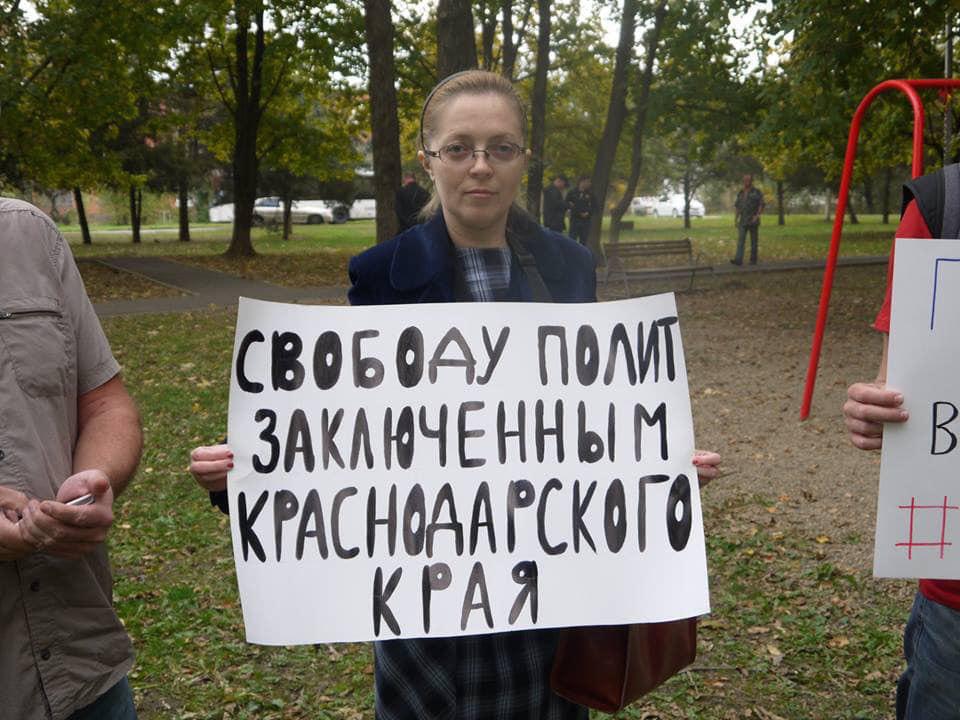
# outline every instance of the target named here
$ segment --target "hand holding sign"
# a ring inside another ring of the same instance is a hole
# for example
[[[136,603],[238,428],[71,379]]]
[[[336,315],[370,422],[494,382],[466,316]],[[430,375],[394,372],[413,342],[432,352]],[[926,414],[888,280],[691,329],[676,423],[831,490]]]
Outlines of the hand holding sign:
[[[199,485],[209,492],[217,492],[226,489],[228,472],[233,468],[233,454],[225,443],[216,445],[197,447],[191,452],[189,470]]]
[[[910,415],[903,407],[903,396],[900,392],[887,388],[882,381],[871,383],[855,383],[848,388],[848,398],[843,407],[845,423],[852,443],[857,447],[864,450],[876,450],[882,447],[883,424],[905,422]]]
[[[211,446],[200,446],[191,450],[191,461],[188,469],[200,487],[209,492],[217,492],[226,489],[227,472],[233,467],[233,453],[225,443]],[[720,476],[721,457],[717,452],[696,450],[691,460],[697,471],[698,484],[701,489],[714,479]]]

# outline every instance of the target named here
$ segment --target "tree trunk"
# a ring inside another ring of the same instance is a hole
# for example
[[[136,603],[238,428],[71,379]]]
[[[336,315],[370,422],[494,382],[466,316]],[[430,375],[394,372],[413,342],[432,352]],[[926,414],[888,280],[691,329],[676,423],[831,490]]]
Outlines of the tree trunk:
[[[47,198],[50,208],[49,214],[54,223],[60,224],[63,220],[62,216],[59,210],[58,203],[59,190],[47,190],[42,194]]]
[[[855,225],[860,223],[859,222],[851,197],[850,199],[848,195],[847,208],[847,212],[849,217],[850,223]]]
[[[225,254],[231,257],[250,257],[256,254],[252,244],[251,233],[254,203],[256,198],[258,174],[257,140],[260,120],[263,110],[261,106],[262,74],[265,45],[262,7],[257,10],[254,55],[251,68],[248,55],[248,35],[250,27],[250,15],[235,0],[234,11],[238,25],[235,37],[236,64],[234,72],[235,83],[234,142],[233,161],[234,199],[234,221],[231,242]]]
[[[502,69],[502,75],[512,81],[514,76],[517,51],[517,47],[514,35],[513,20],[513,4],[512,0],[502,0],[501,7],[501,22],[503,38],[502,41],[502,52],[503,56]]]
[[[283,205],[282,226],[282,238],[285,242],[290,239],[292,235],[292,201],[293,203],[292,191],[289,186],[283,188],[281,200]]]
[[[179,241],[184,242],[190,242],[189,210],[189,202],[188,193],[189,185],[186,173],[181,173],[178,178]]]
[[[627,75],[633,46],[638,0],[624,0],[622,12],[618,45],[616,51],[614,70],[606,120],[598,149],[592,176],[592,193],[597,201],[596,210],[591,220],[589,232],[588,245],[596,257],[601,257],[600,239],[603,215],[610,176],[618,142],[626,116]]]
[[[477,57],[471,6],[469,0],[439,0],[437,7],[437,63],[438,81],[456,72],[477,67]],[[369,4],[365,0],[365,6]]]
[[[890,204],[890,193],[892,182],[892,168],[888,167],[884,169],[883,191],[882,204],[882,224],[889,224]]]
[[[497,14],[496,9],[493,5],[494,0],[482,0],[479,4],[480,19],[482,31],[482,61],[481,66],[484,70],[491,71],[494,65],[494,47],[497,19]]]
[[[684,228],[687,229],[691,227],[689,210],[690,198],[691,192],[692,192],[689,172],[686,172],[683,177],[684,217]]]
[[[401,160],[395,79],[394,52],[394,27],[392,21],[390,0],[365,0],[365,28],[369,59],[369,90],[371,110],[374,190],[377,210],[376,215],[377,241],[382,242],[394,236],[398,227],[395,207],[397,190],[401,183]],[[476,66],[475,49],[473,59]],[[472,19],[470,30],[472,39]]]
[[[78,216],[78,222],[81,228],[82,242],[85,246],[92,244],[92,240],[90,232],[80,187],[76,186],[73,189],[74,201]]]
[[[533,217],[540,218],[541,196],[543,185],[543,156],[546,128],[546,111],[547,77],[550,59],[550,14],[551,0],[538,0],[538,12],[539,18],[537,51],[534,84],[531,111],[531,136],[530,145],[532,158],[529,166],[527,192],[527,209]]]
[[[777,187],[776,191],[777,193],[778,215],[778,226],[785,226],[784,190],[783,187],[783,180],[777,180]]]
[[[660,0],[655,10],[654,24],[647,38],[645,66],[639,82],[639,89],[634,89],[635,115],[631,153],[631,168],[625,192],[611,212],[609,239],[610,244],[618,244],[621,219],[628,210],[638,182],[642,167],[642,159],[643,139],[655,58],[659,44],[662,27],[667,8],[667,0]]]
[[[250,257],[256,254],[252,244],[251,232],[257,184],[258,162],[256,155],[256,135],[255,118],[246,116],[245,109],[242,114],[238,102],[233,161],[234,193],[234,217],[233,232],[230,245],[225,254],[232,257]]]
[[[872,178],[868,177],[864,179],[864,198],[868,214],[874,214],[875,212],[874,190],[873,185]]]
[[[141,223],[142,201],[142,191],[132,184],[129,189],[129,197],[130,219],[132,231],[132,241],[135,245],[141,243]]]

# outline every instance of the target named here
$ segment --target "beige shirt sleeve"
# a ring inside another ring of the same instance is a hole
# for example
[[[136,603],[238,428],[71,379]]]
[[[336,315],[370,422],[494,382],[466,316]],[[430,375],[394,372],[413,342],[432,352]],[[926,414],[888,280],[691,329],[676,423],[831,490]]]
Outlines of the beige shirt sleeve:
[[[77,355],[77,372],[78,394],[83,394],[100,386],[118,374],[120,367],[113,355],[104,332],[86,292],[83,282],[69,246],[56,230],[50,229],[57,234],[57,241],[53,246],[59,248],[59,256],[56,260],[59,269],[64,312],[75,335]]]

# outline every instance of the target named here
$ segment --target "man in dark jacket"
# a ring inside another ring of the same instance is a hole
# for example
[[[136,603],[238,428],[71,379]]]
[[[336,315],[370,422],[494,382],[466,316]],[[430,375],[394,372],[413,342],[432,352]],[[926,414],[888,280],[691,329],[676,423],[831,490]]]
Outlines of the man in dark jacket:
[[[744,257],[746,234],[750,233],[751,241],[750,264],[753,265],[757,263],[758,248],[758,232],[761,214],[765,206],[764,197],[761,191],[753,185],[753,178],[750,173],[743,176],[743,187],[738,193],[735,202],[735,221],[738,231],[737,247],[735,257],[731,259],[731,263],[738,266],[742,265]]]
[[[399,233],[419,223],[419,214],[421,210],[429,201],[429,195],[426,190],[417,183],[413,172],[406,172],[403,176],[403,183],[396,193],[396,211],[399,222]]]
[[[568,184],[567,178],[562,174],[556,176],[548,187],[543,191],[543,222],[545,227],[558,232],[563,232],[565,228],[565,220],[566,206],[563,193]]]
[[[582,175],[578,180],[577,187],[570,191],[566,198],[566,203],[570,211],[570,237],[583,245],[587,243],[591,218],[595,210],[595,201],[591,193],[591,177]]]

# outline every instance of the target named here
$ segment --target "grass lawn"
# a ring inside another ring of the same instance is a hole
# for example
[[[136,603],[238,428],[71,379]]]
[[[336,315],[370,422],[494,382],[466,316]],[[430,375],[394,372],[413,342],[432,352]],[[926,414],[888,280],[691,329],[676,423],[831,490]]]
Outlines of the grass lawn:
[[[293,239],[284,242],[277,230],[255,229],[253,243],[258,254],[255,258],[235,259],[224,257],[231,233],[229,225],[206,224],[197,227],[190,243],[178,243],[175,227],[147,233],[139,245],[131,244],[129,233],[112,228],[93,229],[93,245],[81,245],[78,231],[67,228],[66,236],[78,258],[104,257],[120,255],[148,255],[174,258],[180,261],[228,273],[290,287],[347,285],[346,267],[349,258],[374,243],[375,225],[371,219],[336,225],[295,225]],[[635,229],[620,234],[623,241],[691,238],[703,264],[725,264],[734,253],[736,237],[732,214],[691,219],[692,227],[684,230],[682,219],[643,217],[634,217]],[[818,215],[788,215],[786,226],[777,226],[775,217],[765,217],[760,236],[760,261],[826,257],[832,225]],[[887,254],[895,226],[880,224],[881,216],[861,215],[859,225],[845,224],[840,256]],[[102,290],[88,281],[92,295],[98,300],[114,298],[114,289]],[[136,297],[151,296],[150,282],[141,280]]]
[[[706,491],[704,506],[714,613],[702,623],[698,664],[619,716],[636,720],[843,719],[892,717],[892,689],[900,663],[900,635],[913,583],[878,582],[871,579],[872,512],[870,488],[876,486],[876,458],[849,448],[835,414],[846,383],[874,373],[879,352],[864,317],[882,294],[882,271],[874,267],[841,270],[812,421],[797,423],[796,410],[819,273],[803,272],[720,279],[679,299],[698,441],[723,453],[728,476]],[[143,720],[242,718],[250,720],[372,718],[372,656],[368,644],[268,649],[244,643],[227,519],[211,507],[185,471],[190,447],[215,442],[224,432],[234,313],[212,311],[179,315],[112,318],[103,323],[143,415],[147,446],[137,477],[120,500],[111,544],[118,610],[137,646],[138,660],[131,677]],[[310,228],[288,247],[266,237],[257,245],[265,257],[317,257],[323,232],[344,232],[343,245],[362,245],[363,225]],[[787,227],[777,239],[773,227],[764,227],[764,248],[812,252],[822,245],[822,219]],[[718,243],[729,218],[708,219],[693,228],[703,243],[715,232]],[[669,221],[645,221],[639,232],[672,233]],[[212,255],[222,250],[223,240],[204,240],[190,246]],[[882,252],[881,225],[861,225],[878,237],[862,240]],[[161,254],[176,255],[177,243],[160,241]]]
[[[191,227],[191,241],[187,243],[178,242],[177,228],[161,227],[156,231],[151,227],[145,228],[140,245],[132,244],[129,228],[97,227],[91,228],[92,245],[82,245],[79,231],[69,225],[61,228],[77,257],[121,255],[150,255],[188,258],[220,255],[228,248],[233,226],[224,223],[214,224],[208,223]],[[358,252],[373,243],[375,238],[375,224],[373,220],[357,220],[342,224],[294,225],[293,237],[288,241],[284,241],[278,229],[257,228],[253,229],[253,244],[258,253],[267,254],[292,255],[311,254],[322,248]]]
[[[636,228],[621,235],[623,240],[663,240],[690,237],[694,242],[694,248],[701,253],[704,263],[724,263],[735,254],[737,232],[731,214],[691,218],[691,227],[684,230],[682,219],[643,217],[632,218]],[[776,216],[764,215],[759,233],[759,261],[811,258],[826,258],[833,224],[825,221],[822,215],[787,215],[785,226],[777,226]],[[845,223],[841,241],[840,256],[884,255],[888,253],[896,224],[882,224],[880,215],[862,215],[857,225]],[[749,235],[746,248],[749,254]]]

